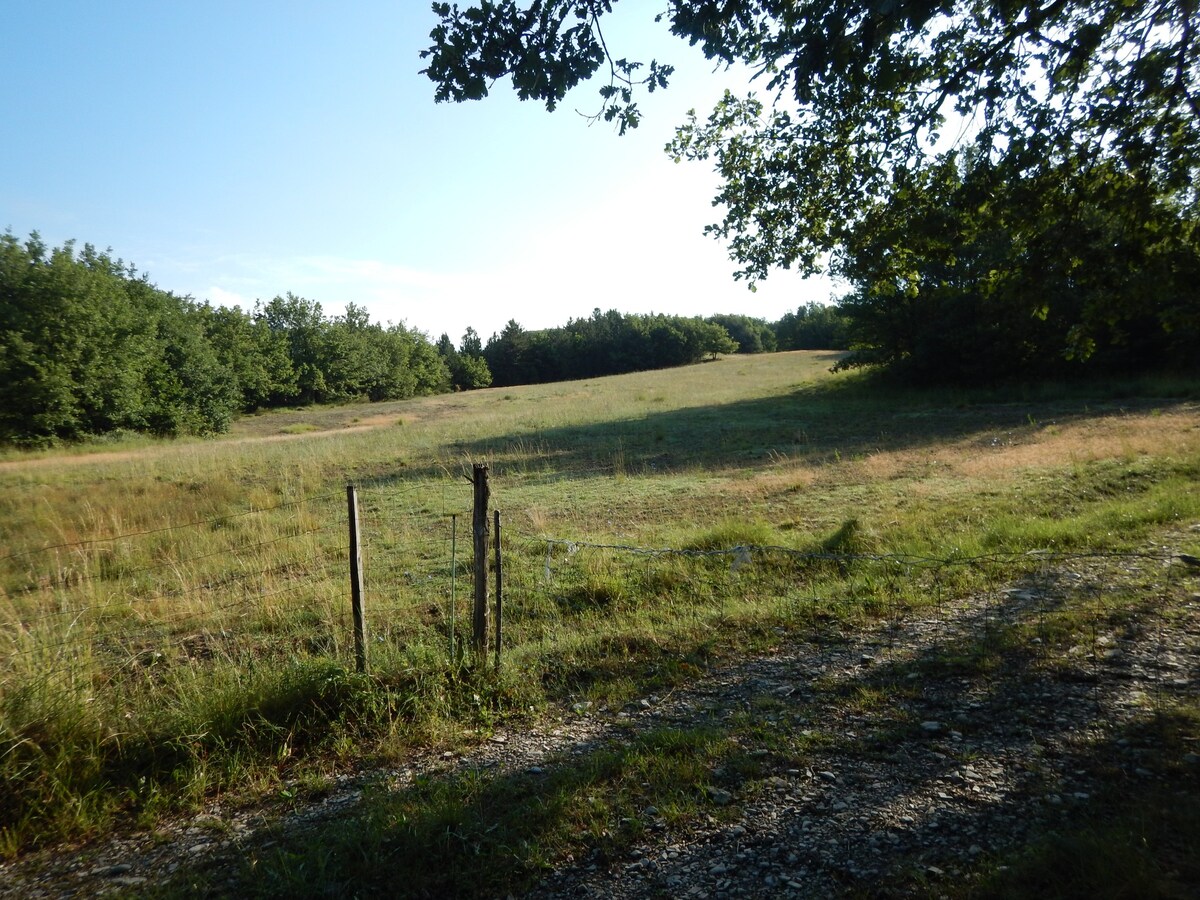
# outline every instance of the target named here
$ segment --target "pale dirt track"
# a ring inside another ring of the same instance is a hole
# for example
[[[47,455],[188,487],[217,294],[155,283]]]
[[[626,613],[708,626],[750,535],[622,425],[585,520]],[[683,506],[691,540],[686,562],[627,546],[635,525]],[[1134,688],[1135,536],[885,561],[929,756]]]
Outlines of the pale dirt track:
[[[30,470],[67,466],[128,462],[144,457],[163,456],[200,447],[223,447],[282,442],[334,436],[377,429],[394,421],[394,415],[367,420],[338,428],[303,432],[293,434],[281,433],[257,436],[227,438],[208,444],[187,443],[156,447],[146,447],[123,451],[103,451],[0,461],[0,472]]]

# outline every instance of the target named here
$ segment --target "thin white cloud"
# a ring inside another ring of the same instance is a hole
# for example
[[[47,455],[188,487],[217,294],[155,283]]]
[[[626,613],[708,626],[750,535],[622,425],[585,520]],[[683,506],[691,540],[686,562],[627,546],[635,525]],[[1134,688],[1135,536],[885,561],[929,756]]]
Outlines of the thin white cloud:
[[[227,256],[215,261],[209,271],[218,271],[206,296],[222,304],[230,298],[244,308],[288,291],[319,302],[327,314],[339,314],[349,301],[365,306],[376,321],[403,323],[436,336],[444,331],[457,339],[469,325],[486,338],[511,318],[532,329],[563,325],[569,318],[586,317],[594,308],[693,315],[733,312],[773,319],[809,301],[825,302],[835,288],[826,278],[803,280],[793,272],[778,272],[751,293],[745,283],[733,280],[734,268],[721,244],[702,234],[703,226],[719,216],[709,203],[714,187],[713,176],[697,166],[651,166],[606,195],[589,198],[553,218],[490,235],[493,246],[503,248],[503,264],[478,268],[470,254],[452,262],[453,269],[413,266],[404,261],[324,255],[284,257]]]
[[[230,307],[239,306],[245,309],[250,309],[253,305],[253,300],[239,294],[213,285],[205,293],[203,298],[218,306]]]

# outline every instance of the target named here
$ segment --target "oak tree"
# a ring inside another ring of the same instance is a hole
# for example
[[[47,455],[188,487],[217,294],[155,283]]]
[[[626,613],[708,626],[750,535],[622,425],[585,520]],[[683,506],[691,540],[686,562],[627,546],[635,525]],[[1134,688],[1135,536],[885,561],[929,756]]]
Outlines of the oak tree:
[[[848,312],[886,316],[896,277],[904,281],[903,290],[944,294],[948,282],[986,318],[989,273],[978,258],[962,272],[953,253],[932,261],[925,245],[938,242],[927,230],[960,213],[977,222],[960,223],[966,232],[989,231],[992,245],[971,247],[1029,284],[1037,271],[1019,249],[1031,240],[1048,252],[1051,238],[1095,214],[1107,224],[1087,232],[1100,242],[1063,250],[1050,261],[1057,270],[1074,269],[1114,248],[1126,264],[1118,281],[1144,282],[1150,277],[1141,262],[1173,257],[1189,270],[1198,254],[1196,187],[1200,169],[1200,23],[1195,0],[669,0],[656,20],[716,62],[749,66],[760,88],[744,97],[728,92],[707,116],[691,112],[666,150],[677,160],[709,160],[723,179],[713,203],[724,212],[707,230],[726,242],[739,276],[753,283],[779,267],[814,273],[827,266],[851,284],[858,301]],[[437,100],[480,99],[507,76],[520,97],[555,108],[573,87],[599,76],[600,117],[630,128],[640,120],[636,91],[669,88],[671,64],[628,60],[606,41],[604,26],[616,0],[486,0],[466,7],[435,2],[438,21],[424,55]],[[1055,286],[1068,294],[1063,326],[1044,342],[1060,358],[1086,359],[1124,332],[1119,322],[1132,299],[1094,290],[1081,300],[1071,276]],[[1145,302],[1134,317],[1156,320],[1160,338],[1179,314]],[[1132,196],[1157,224],[1152,235],[1112,197]],[[1015,205],[1050,185],[1054,203],[1041,205],[1038,221]],[[901,272],[873,270],[865,250],[912,263]],[[921,209],[917,242],[894,225]],[[1181,280],[1171,291],[1195,303],[1195,287]],[[971,197],[987,208],[981,217],[962,205]],[[1044,303],[1011,315],[1041,314]]]

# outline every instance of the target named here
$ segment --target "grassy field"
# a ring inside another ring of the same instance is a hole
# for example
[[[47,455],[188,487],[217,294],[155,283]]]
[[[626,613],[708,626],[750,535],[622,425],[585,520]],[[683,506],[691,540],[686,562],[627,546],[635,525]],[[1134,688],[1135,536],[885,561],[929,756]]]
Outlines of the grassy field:
[[[341,767],[388,760],[415,744],[454,744],[467,732],[538,713],[548,701],[620,702],[649,688],[681,682],[717,657],[768,648],[785,633],[832,620],[840,627],[970,589],[979,571],[967,566],[930,571],[910,561],[1053,550],[1121,552],[1173,533],[1190,553],[1199,553],[1200,384],[1167,380],[968,392],[905,390],[829,370],[832,353],[790,353],[726,359],[684,369],[573,383],[488,390],[394,403],[279,412],[242,418],[222,439],[172,442],[116,441],[0,459],[0,853],[7,855],[192,808],[218,792],[250,799],[277,791],[285,779],[323,778]],[[506,664],[498,676],[464,656],[471,488],[464,478],[474,461],[490,464],[494,505],[503,512],[509,579]],[[348,605],[345,484],[360,488],[372,668],[369,677],[354,672]],[[634,554],[619,547],[672,548],[677,554]],[[857,554],[853,564],[814,556]],[[716,736],[695,753],[720,752]]]

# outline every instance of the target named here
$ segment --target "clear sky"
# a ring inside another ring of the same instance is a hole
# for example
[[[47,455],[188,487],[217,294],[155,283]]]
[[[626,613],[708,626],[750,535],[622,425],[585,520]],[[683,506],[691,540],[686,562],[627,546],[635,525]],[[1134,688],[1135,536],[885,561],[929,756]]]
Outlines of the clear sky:
[[[690,107],[706,114],[726,86],[745,87],[654,22],[655,0],[619,2],[605,33],[619,55],[670,62],[678,67],[670,90],[640,98],[646,116],[640,129],[620,138],[608,124],[590,125],[580,113],[598,108],[597,84],[578,88],[553,115],[537,104],[518,102],[502,82],[483,103],[436,104],[419,55],[436,20],[425,1],[375,0],[348,3],[252,0],[179,3],[160,0],[5,1],[0,37],[2,132],[0,136],[0,224],[22,237],[36,229],[51,246],[75,237],[133,262],[162,289],[244,309],[288,291],[318,301],[333,315],[351,301],[366,306],[377,321],[402,321],[435,337],[444,330],[457,340],[469,324],[486,338],[513,317],[528,329],[560,325],[595,308],[697,315],[737,312],[773,319],[805,302],[830,298],[830,283],[779,271],[752,293],[737,281],[722,245],[701,233],[720,213],[711,207],[716,177],[700,163],[673,164],[662,149]]]

